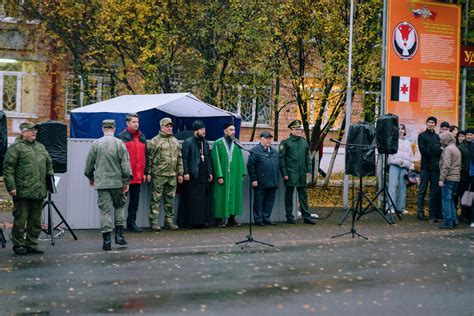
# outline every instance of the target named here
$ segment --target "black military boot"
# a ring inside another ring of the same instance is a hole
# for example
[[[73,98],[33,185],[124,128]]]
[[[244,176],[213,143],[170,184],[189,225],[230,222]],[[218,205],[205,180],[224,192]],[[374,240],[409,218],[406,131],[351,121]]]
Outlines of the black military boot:
[[[123,235],[123,226],[116,226],[115,231],[115,243],[121,245],[126,245],[127,243]]]
[[[105,233],[103,233],[103,250],[111,250],[111,233],[109,232]]]

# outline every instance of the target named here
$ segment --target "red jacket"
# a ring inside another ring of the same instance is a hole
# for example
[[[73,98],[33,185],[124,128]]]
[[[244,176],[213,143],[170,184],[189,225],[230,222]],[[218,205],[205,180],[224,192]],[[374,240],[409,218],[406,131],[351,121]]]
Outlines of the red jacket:
[[[125,128],[117,137],[123,141],[128,151],[130,158],[130,163],[133,177],[129,184],[141,184],[143,181],[146,163],[146,139],[144,135],[139,131],[135,131]]]

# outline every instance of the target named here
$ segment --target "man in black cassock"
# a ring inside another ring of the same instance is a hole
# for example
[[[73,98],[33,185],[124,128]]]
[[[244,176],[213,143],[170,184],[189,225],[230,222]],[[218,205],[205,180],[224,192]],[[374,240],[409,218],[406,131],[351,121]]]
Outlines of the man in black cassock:
[[[206,132],[206,127],[202,121],[198,120],[193,123],[194,135],[185,140],[182,145],[182,155],[184,171],[184,182],[183,182],[177,219],[179,227],[207,227],[211,220],[210,195],[210,189],[209,184],[212,180],[212,169],[209,145],[205,138]]]

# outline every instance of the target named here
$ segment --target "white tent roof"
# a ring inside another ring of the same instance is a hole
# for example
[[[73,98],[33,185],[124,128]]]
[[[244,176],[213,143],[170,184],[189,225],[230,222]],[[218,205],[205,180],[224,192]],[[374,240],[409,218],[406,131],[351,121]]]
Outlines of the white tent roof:
[[[239,117],[234,114],[211,105],[202,101],[190,93],[169,93],[167,94],[135,95],[126,95],[117,97],[72,110],[71,113],[93,113],[106,112],[121,113],[140,112],[152,109],[158,109],[171,115],[178,117],[219,117],[227,115]]]

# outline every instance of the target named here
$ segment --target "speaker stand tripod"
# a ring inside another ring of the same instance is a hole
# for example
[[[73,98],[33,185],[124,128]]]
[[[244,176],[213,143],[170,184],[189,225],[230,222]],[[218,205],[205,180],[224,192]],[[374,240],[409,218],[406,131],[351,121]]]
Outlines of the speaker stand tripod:
[[[397,209],[393,199],[390,194],[387,187],[386,180],[386,176],[388,169],[388,154],[384,154],[384,166],[382,174],[382,187],[377,193],[372,202],[375,202],[382,193],[383,208],[387,214],[390,218],[390,223],[393,224],[394,220],[393,215],[391,211],[393,209],[399,220],[403,220],[401,216],[398,209]],[[373,212],[375,209],[368,210],[371,205],[369,205],[364,208],[363,212],[359,215],[357,219],[360,219],[361,216]],[[378,209],[379,213],[381,211]]]
[[[79,240],[78,239],[74,232],[60,212],[51,198],[51,194],[52,193],[48,192],[48,199],[44,202],[43,206],[43,210],[47,205],[48,217],[48,228],[45,230],[43,230],[46,234],[50,236],[52,246],[53,245],[55,245],[55,241],[54,230],[56,230],[60,225],[64,223],[69,231],[72,235],[75,240]],[[52,209],[53,207],[57,214],[61,219],[61,222],[55,226],[54,226],[52,218]]]
[[[355,205],[348,209],[340,220],[339,225],[341,225],[347,217],[350,211],[352,215],[351,231],[345,233],[333,236],[332,238],[340,237],[345,235],[352,234],[353,239],[356,235],[367,240],[368,238],[358,233],[355,228],[355,221],[358,214],[358,220],[364,213],[365,209],[363,209],[363,199],[365,198],[369,204],[375,210],[390,224],[392,224],[386,216],[382,212],[363,191],[363,186],[362,182],[364,177],[359,177],[359,190],[356,201]]]

